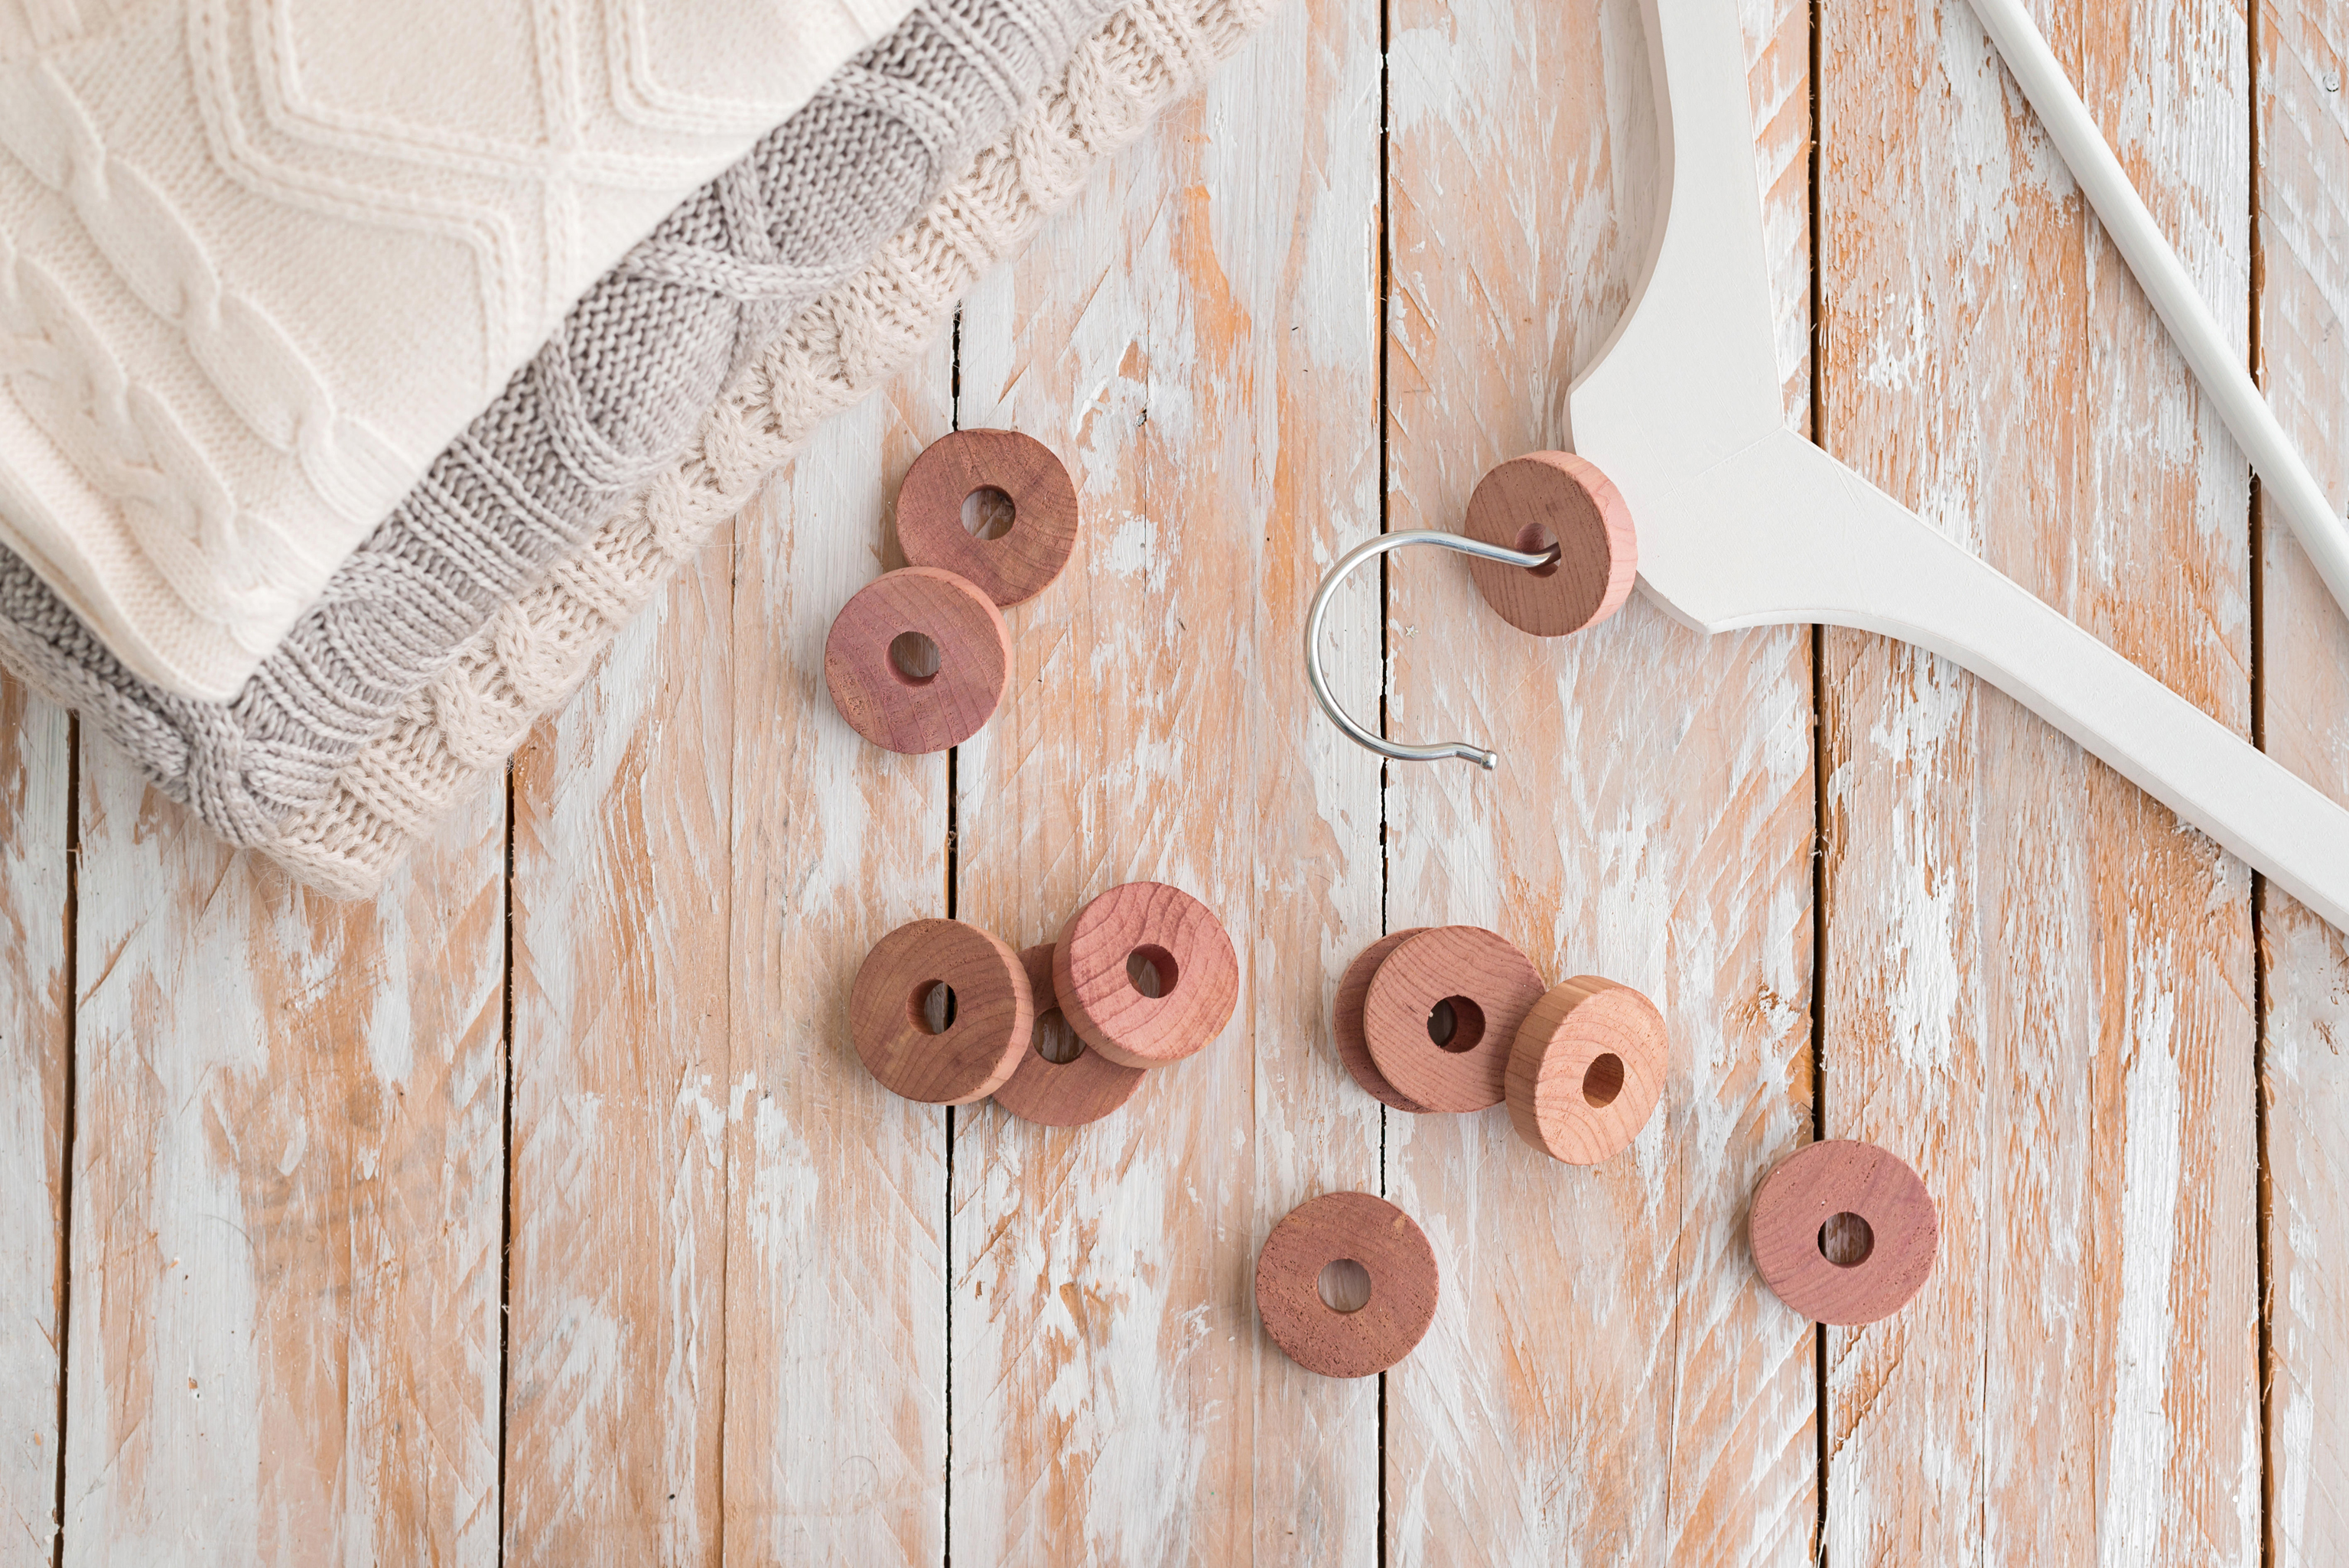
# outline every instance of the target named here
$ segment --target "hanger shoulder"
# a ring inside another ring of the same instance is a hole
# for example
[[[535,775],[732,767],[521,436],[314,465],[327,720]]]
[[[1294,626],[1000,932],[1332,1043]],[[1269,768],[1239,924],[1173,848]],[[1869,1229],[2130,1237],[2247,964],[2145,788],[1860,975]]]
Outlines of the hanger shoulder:
[[[2003,691],[2342,929],[2349,930],[2349,812],[2016,583],[1936,531],[1913,512],[1797,434],[1780,430],[1642,505],[1639,517],[1641,583],[1679,618],[1709,633],[1760,624],[1823,623],[1893,635],[1951,659]]]

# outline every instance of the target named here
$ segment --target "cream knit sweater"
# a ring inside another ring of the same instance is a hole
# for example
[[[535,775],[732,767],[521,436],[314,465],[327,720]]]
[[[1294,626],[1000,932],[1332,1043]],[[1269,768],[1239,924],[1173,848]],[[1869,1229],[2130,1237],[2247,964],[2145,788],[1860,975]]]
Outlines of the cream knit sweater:
[[[184,697],[227,700],[442,449],[537,350],[578,296],[679,202],[736,162],[851,56],[897,24],[909,0],[119,0],[113,4],[0,5],[0,540],[26,560],[134,672]]]
[[[575,691],[596,655],[821,420],[864,396],[914,359],[973,282],[1030,238],[1047,213],[1074,192],[1095,163],[1135,138],[1160,109],[1189,92],[1270,14],[1273,0],[1135,0],[1096,31],[1030,111],[860,274],[799,315],[765,353],[736,377],[707,416],[689,450],[528,593],[504,609],[340,771],[326,801],[285,821],[264,851],[305,882],[342,896],[365,896],[442,811],[493,778],[538,717]]]
[[[340,769],[499,611],[532,587],[687,449],[714,398],[799,313],[856,274],[1031,104],[1120,0],[920,0],[890,35],[842,67],[806,104],[670,215],[566,312],[561,327],[336,571],[324,590],[229,703],[196,702],[137,678],[25,562],[0,547],[0,659],[82,717],[88,727],[131,753],[155,785],[237,846],[266,845],[288,818],[324,800]]]

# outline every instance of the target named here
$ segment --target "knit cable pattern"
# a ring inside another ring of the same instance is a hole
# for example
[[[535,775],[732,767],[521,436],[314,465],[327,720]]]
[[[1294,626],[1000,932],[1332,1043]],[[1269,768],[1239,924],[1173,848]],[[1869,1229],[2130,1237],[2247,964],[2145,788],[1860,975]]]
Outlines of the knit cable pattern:
[[[0,540],[42,574],[130,670],[182,696],[229,703],[427,466],[555,330],[568,307],[684,198],[750,151],[841,66],[896,26],[912,0],[430,0],[359,6],[341,0],[144,0],[0,8]]]
[[[237,845],[267,844],[289,815],[328,799],[337,773],[466,643],[689,447],[696,424],[726,383],[802,308],[854,273],[1015,117],[1108,12],[1112,0],[926,0],[721,176],[679,207],[571,308],[559,330],[338,568],[321,594],[228,703],[182,698],[135,676],[24,561],[0,552],[0,655],[130,753],[160,787]],[[8,254],[0,241],[0,328],[11,319]]]
[[[916,358],[962,294],[993,264],[1016,252],[1099,161],[1134,139],[1162,108],[1188,93],[1267,18],[1273,0],[1137,0],[1109,17],[1019,121],[978,155],[967,172],[855,276],[797,315],[781,335],[726,386],[686,452],[534,587],[504,607],[336,774],[327,799],[292,816],[263,848],[299,880],[338,896],[365,897],[445,809],[489,782],[537,719],[576,690],[595,656],[823,418],[856,401]]]
[[[264,306],[230,286],[192,224],[157,181],[109,150],[86,107],[53,64],[39,60],[9,77],[8,107],[0,109],[0,140],[36,180],[61,194],[125,285],[159,318],[181,331],[191,358],[226,403],[269,444],[294,454],[320,499],[336,513],[364,522],[369,498],[403,477],[400,457],[380,435],[338,410],[333,388]],[[243,588],[252,571],[240,567],[239,541],[210,536],[201,542],[232,588]],[[195,574],[177,574],[165,563],[175,588],[202,608],[222,590]],[[84,465],[101,482],[111,467]]]

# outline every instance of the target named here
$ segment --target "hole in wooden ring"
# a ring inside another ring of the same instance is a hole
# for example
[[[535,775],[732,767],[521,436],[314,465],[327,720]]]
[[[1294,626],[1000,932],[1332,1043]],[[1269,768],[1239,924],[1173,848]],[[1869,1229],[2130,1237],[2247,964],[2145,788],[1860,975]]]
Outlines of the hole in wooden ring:
[[[932,1036],[942,1035],[953,1026],[956,1015],[956,999],[954,990],[943,981],[928,981],[916,985],[908,997],[908,1017],[915,1027]]]
[[[975,538],[983,541],[998,540],[1009,532],[1016,521],[1017,505],[1008,493],[995,486],[982,486],[969,492],[962,503],[961,515],[963,525]]]
[[[1603,1109],[1611,1104],[1621,1092],[1626,1078],[1626,1066],[1619,1055],[1609,1052],[1595,1057],[1586,1069],[1581,1087],[1584,1099],[1592,1109]]]
[[[1529,522],[1520,530],[1513,546],[1518,552],[1530,554],[1554,552],[1558,549],[1558,542],[1554,531],[1545,524]],[[1538,565],[1523,569],[1535,577],[1547,578],[1556,573],[1559,565],[1559,559],[1555,554],[1551,559]]]
[[[1485,1021],[1480,1006],[1474,1001],[1464,996],[1454,995],[1439,1000],[1431,1010],[1427,1025],[1430,1039],[1443,1049],[1454,1053],[1464,1053],[1475,1048],[1485,1033]]]
[[[1084,1050],[1084,1044],[1066,1020],[1061,1010],[1056,1007],[1046,1011],[1035,1021],[1032,1036],[1032,1046],[1037,1054],[1049,1063],[1062,1065],[1076,1059]]]
[[[1364,1265],[1350,1257],[1329,1262],[1320,1271],[1318,1282],[1319,1294],[1325,1306],[1337,1313],[1350,1315],[1359,1311],[1369,1303],[1372,1287],[1371,1277]]]
[[[1831,1215],[1822,1225],[1818,1233],[1819,1251],[1827,1261],[1840,1267],[1851,1268],[1865,1263],[1873,1251],[1874,1240],[1872,1229],[1864,1217],[1847,1211]]]
[[[1167,950],[1154,944],[1146,944],[1133,950],[1127,958],[1126,970],[1130,984],[1143,996],[1155,999],[1170,995],[1176,985],[1179,972],[1176,961]]]
[[[913,686],[926,686],[935,679],[942,665],[942,655],[936,644],[924,633],[909,631],[900,634],[891,642],[888,652],[890,667],[902,683]]]

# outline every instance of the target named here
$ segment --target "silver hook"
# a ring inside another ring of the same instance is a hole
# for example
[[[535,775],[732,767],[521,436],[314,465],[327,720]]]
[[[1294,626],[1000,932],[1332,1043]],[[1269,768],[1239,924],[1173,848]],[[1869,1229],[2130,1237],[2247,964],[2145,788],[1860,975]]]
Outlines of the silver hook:
[[[1558,559],[1557,546],[1538,553],[1523,552],[1440,530],[1420,529],[1386,533],[1365,542],[1342,556],[1324,577],[1312,602],[1305,625],[1305,661],[1310,688],[1323,711],[1344,734],[1362,747],[1398,760],[1433,761],[1454,758],[1474,762],[1489,770],[1495,767],[1498,754],[1460,741],[1431,746],[1408,746],[1392,743],[1360,725],[1340,707],[1329,687],[1319,659],[1319,645],[1321,624],[1332,594],[1348,574],[1365,562],[1396,549],[1415,545],[1431,545],[1511,565],[1532,569]]]

